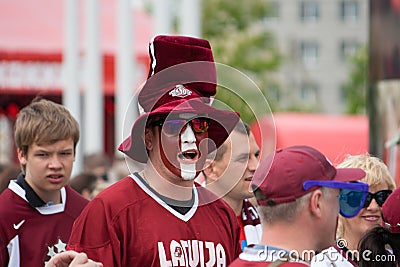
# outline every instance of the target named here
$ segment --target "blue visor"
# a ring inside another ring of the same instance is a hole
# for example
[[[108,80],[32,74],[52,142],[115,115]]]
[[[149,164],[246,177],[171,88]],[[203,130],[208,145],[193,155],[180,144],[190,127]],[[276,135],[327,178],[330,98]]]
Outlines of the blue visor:
[[[361,182],[348,182],[330,181],[312,180],[308,180],[303,183],[304,190],[307,190],[312,187],[316,186],[340,189],[339,199],[340,213],[343,217],[350,218],[356,216],[363,207],[367,196],[369,187],[368,184]]]

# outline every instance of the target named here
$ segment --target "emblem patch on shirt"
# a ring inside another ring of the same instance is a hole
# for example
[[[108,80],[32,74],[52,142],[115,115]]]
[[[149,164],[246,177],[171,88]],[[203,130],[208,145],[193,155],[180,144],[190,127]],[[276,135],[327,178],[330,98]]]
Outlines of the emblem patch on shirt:
[[[182,248],[178,247],[175,248],[174,256],[178,258],[182,256]]]
[[[48,246],[48,251],[47,256],[52,257],[58,253],[60,253],[66,251],[66,249],[67,243],[65,243],[60,239],[58,239],[56,244],[55,244],[52,246]],[[46,261],[45,263],[47,263]]]
[[[180,85],[176,85],[175,88],[170,91],[169,94],[170,95],[173,97],[177,97],[184,98],[191,95],[192,93],[192,91],[186,88],[182,85],[178,84]]]
[[[25,221],[26,220],[23,220],[21,221],[17,224],[13,224],[14,229],[17,230],[20,228]]]

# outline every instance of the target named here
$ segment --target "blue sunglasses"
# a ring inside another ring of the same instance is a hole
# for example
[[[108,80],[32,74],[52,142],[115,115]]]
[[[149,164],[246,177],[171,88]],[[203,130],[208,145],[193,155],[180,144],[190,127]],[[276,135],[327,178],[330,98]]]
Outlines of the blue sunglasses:
[[[361,182],[348,182],[330,181],[312,180],[308,180],[303,183],[304,190],[307,190],[312,187],[316,186],[340,189],[339,199],[340,213],[343,217],[350,218],[356,216],[363,207],[367,196],[369,187],[368,184]]]

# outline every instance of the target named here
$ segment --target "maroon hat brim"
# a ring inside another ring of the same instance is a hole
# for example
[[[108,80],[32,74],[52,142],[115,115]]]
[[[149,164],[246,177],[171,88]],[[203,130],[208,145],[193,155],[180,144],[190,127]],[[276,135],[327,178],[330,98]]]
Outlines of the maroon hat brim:
[[[150,112],[145,113],[138,117],[133,126],[131,131],[131,135],[122,142],[118,148],[118,150],[122,152],[134,160],[142,163],[146,163],[148,159],[147,151],[144,141],[144,133],[149,118],[157,115],[168,116],[175,114],[182,114],[184,113],[193,114],[193,117],[206,117],[211,119],[208,131],[208,138],[212,140],[215,145],[208,145],[209,153],[222,145],[238,122],[239,120],[239,114],[232,111],[216,109],[204,103],[199,99],[192,99],[190,100],[173,101],[161,106]]]
[[[302,145],[298,146],[292,146],[277,150],[263,161],[257,169],[253,177],[252,184],[254,190],[258,188],[262,191],[266,199],[260,199],[256,202],[261,205],[274,205],[291,202],[313,190],[318,187],[311,187],[306,190],[303,187],[304,182],[309,180],[347,182],[357,181],[365,177],[365,171],[359,168],[335,168],[323,154],[314,148],[307,146]]]
[[[360,179],[364,178],[366,174],[365,171],[359,168],[336,168],[336,174],[334,178],[333,179],[334,181],[349,182],[360,180]]]

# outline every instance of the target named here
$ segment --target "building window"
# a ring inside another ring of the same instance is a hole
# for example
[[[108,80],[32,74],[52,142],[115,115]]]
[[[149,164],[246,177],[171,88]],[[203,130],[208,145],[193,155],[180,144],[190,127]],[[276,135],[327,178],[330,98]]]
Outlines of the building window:
[[[339,89],[340,95],[339,93],[340,102],[345,103],[346,103],[347,99],[347,95],[345,86],[343,83],[340,87],[339,85]]]
[[[265,22],[274,22],[278,20],[280,16],[280,4],[278,0],[270,0],[268,3],[268,8],[267,13],[264,19]]]
[[[279,18],[279,14],[280,10],[279,1],[270,1],[268,5],[269,5],[269,9],[268,14],[267,16],[271,18]]]
[[[302,21],[305,22],[314,22],[318,20],[319,16],[319,7],[317,2],[313,1],[302,1],[300,5],[300,16]]]
[[[344,0],[339,4],[341,5],[340,10],[340,16],[342,21],[347,22],[353,22],[357,20],[359,16],[359,4],[357,1],[351,0]]]
[[[342,41],[340,47],[340,57],[342,61],[345,61],[350,58],[354,56],[359,46],[358,42],[353,40],[344,40],[346,41]]]
[[[301,45],[301,59],[304,65],[310,66],[314,65],[318,62],[319,54],[319,48],[318,43],[314,42],[302,42]]]
[[[304,102],[311,103],[317,103],[318,93],[318,87],[316,84],[312,83],[305,83],[301,85],[300,90],[300,97]]]

